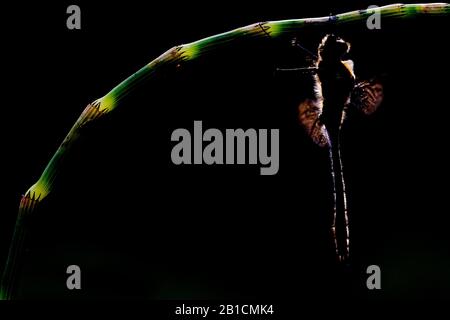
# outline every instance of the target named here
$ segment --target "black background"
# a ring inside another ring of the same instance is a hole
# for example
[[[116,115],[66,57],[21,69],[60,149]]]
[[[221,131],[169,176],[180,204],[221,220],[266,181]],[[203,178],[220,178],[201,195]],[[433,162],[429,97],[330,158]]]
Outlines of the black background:
[[[325,33],[333,30],[352,43],[351,57],[355,62],[357,75],[364,79],[378,74],[385,77],[385,102],[373,117],[349,120],[344,133],[344,164],[351,212],[352,266],[344,271],[334,264],[328,236],[331,203],[327,154],[309,141],[297,123],[296,106],[310,89],[310,80],[297,74],[274,74],[275,68],[306,66],[305,54],[290,47],[290,38],[243,42],[197,61],[186,63],[180,71],[164,74],[148,82],[118,109],[89,130],[76,148],[53,193],[44,201],[33,222],[19,296],[26,299],[131,298],[160,299],[262,298],[287,299],[306,295],[313,299],[373,299],[450,298],[447,180],[448,53],[448,19],[438,18],[385,23],[380,31],[369,31],[364,24],[332,30],[317,29],[300,32],[297,39],[312,51]],[[3,161],[0,248],[1,262],[5,261],[21,194],[37,180],[46,164],[86,104],[107,93],[114,86],[168,48],[259,21],[329,15],[366,7],[374,2],[332,4],[320,2],[224,2],[167,4],[130,1],[117,3],[77,1],[82,13],[82,30],[66,30],[66,7],[72,3],[20,3],[3,8],[3,50],[2,155]],[[195,120],[202,120],[205,128],[280,128],[280,170],[276,176],[260,176],[258,166],[172,166],[170,132],[179,127],[191,129]],[[367,265],[380,265],[382,273],[382,290],[376,292],[365,289]],[[82,271],[82,291],[66,290],[67,265],[78,264]]]

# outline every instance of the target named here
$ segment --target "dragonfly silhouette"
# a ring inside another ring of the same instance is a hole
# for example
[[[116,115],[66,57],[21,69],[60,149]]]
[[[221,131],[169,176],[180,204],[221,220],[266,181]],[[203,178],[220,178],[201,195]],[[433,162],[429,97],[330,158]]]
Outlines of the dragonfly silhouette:
[[[328,148],[333,186],[334,206],[331,233],[336,254],[338,261],[343,262],[347,261],[349,257],[349,221],[347,207],[347,201],[341,156],[340,140],[342,124],[346,118],[346,113],[351,109],[355,109],[367,115],[373,113],[379,106],[383,99],[383,86],[378,80],[362,81],[357,81],[354,73],[352,60],[344,60],[344,56],[350,51],[350,44],[337,36],[330,34],[324,37],[318,47],[318,53],[313,67],[297,69],[314,73],[314,96],[301,102],[298,108],[300,123],[314,142],[319,146]]]

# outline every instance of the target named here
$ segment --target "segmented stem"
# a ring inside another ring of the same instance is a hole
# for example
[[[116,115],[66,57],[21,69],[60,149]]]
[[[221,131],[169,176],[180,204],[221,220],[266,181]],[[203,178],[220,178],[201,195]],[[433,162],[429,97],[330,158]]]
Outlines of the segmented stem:
[[[25,193],[24,199],[33,199],[33,206],[25,210],[21,202],[19,213],[18,222],[11,247],[6,270],[4,274],[2,285],[3,298],[9,298],[11,290],[11,281],[7,281],[16,265],[16,252],[20,251],[22,235],[20,220],[22,215],[29,215],[34,209],[35,205],[44,199],[51,191],[59,170],[71,147],[80,135],[83,127],[87,122],[93,121],[114,110],[123,98],[130,94],[136,86],[168,67],[176,66],[181,63],[199,58],[204,55],[221,48],[231,45],[238,39],[255,38],[275,38],[294,35],[306,26],[322,27],[328,25],[344,25],[348,23],[363,22],[372,14],[380,13],[382,20],[414,17],[420,15],[450,15],[450,5],[446,3],[432,3],[430,4],[395,4],[368,10],[353,11],[336,15],[323,17],[263,22],[256,23],[202,39],[191,43],[173,47],[126,79],[101,98],[88,105],[76,122],[44,170],[38,181]]]

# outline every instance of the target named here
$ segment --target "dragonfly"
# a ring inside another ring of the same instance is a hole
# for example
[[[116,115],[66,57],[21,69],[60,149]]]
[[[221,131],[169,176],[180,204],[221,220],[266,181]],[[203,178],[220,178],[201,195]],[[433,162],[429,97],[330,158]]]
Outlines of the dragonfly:
[[[328,148],[330,168],[333,188],[333,197],[334,203],[332,223],[330,229],[337,260],[341,262],[349,261],[350,251],[349,221],[347,199],[341,155],[341,130],[347,113],[353,109],[365,115],[369,115],[376,111],[382,102],[384,97],[383,84],[377,79],[357,81],[354,71],[354,64],[352,60],[344,58],[351,48],[350,43],[333,34],[327,34],[321,41],[318,47],[314,67],[299,68],[300,71],[314,73],[314,96],[304,100],[298,105],[299,122],[313,142],[319,146]],[[298,43],[293,44],[302,48]]]
[[[265,39],[270,40],[284,38],[291,38],[307,28],[315,28],[320,29],[331,26],[358,25],[366,29],[366,21],[372,14],[379,14],[383,21],[398,20],[423,16],[450,16],[450,5],[446,3],[426,3],[424,4],[394,4],[373,8],[351,11],[329,16],[258,22],[204,38],[190,43],[175,46],[154,59],[99,98],[87,105],[47,164],[38,180],[24,193],[20,201],[16,223],[6,263],[0,285],[0,300],[13,299],[16,294],[20,267],[23,262],[24,244],[30,218],[43,201],[52,191],[66,160],[70,155],[70,151],[82,135],[87,124],[94,127],[99,119],[112,112],[140,85],[160,74],[170,70],[178,70],[185,64],[246,39]],[[369,81],[354,84],[354,75],[349,63],[339,58],[331,64],[333,55],[328,56],[328,49],[335,47],[339,49],[335,54],[340,57],[339,51],[346,46],[339,41],[330,37],[324,44],[319,54],[322,58],[317,60],[316,74],[322,86],[320,93],[313,99],[303,102],[299,107],[300,121],[311,137],[318,145],[330,147],[330,160],[333,160],[332,171],[334,175],[336,200],[335,220],[334,227],[336,238],[337,255],[342,259],[348,256],[348,231],[342,238],[339,229],[349,230],[346,212],[345,187],[343,182],[339,151],[339,135],[343,110],[354,105],[363,113],[369,113],[376,109],[376,103],[370,102],[375,98],[364,92],[374,90],[377,86]],[[326,87],[334,82],[341,83],[346,88],[338,94]],[[352,103],[344,103],[344,97],[351,96]],[[337,94],[339,99],[333,99],[333,94]],[[346,228],[339,228],[342,224]]]

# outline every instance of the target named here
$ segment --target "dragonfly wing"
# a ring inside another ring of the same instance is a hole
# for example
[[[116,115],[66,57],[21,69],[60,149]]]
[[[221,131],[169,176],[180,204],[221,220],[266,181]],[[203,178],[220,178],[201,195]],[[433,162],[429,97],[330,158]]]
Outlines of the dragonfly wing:
[[[381,82],[377,80],[369,80],[363,81],[357,83],[354,88],[352,92],[351,99],[351,105],[355,106],[356,109],[360,111],[365,115],[369,115],[375,112],[378,108],[382,102],[384,97],[384,90],[383,86]]]
[[[299,121],[301,125],[309,136],[313,141],[313,142],[322,147],[330,145],[330,141],[325,127],[320,120],[320,116],[322,109],[321,102],[315,99],[307,99],[300,103],[298,108],[299,112]]]

